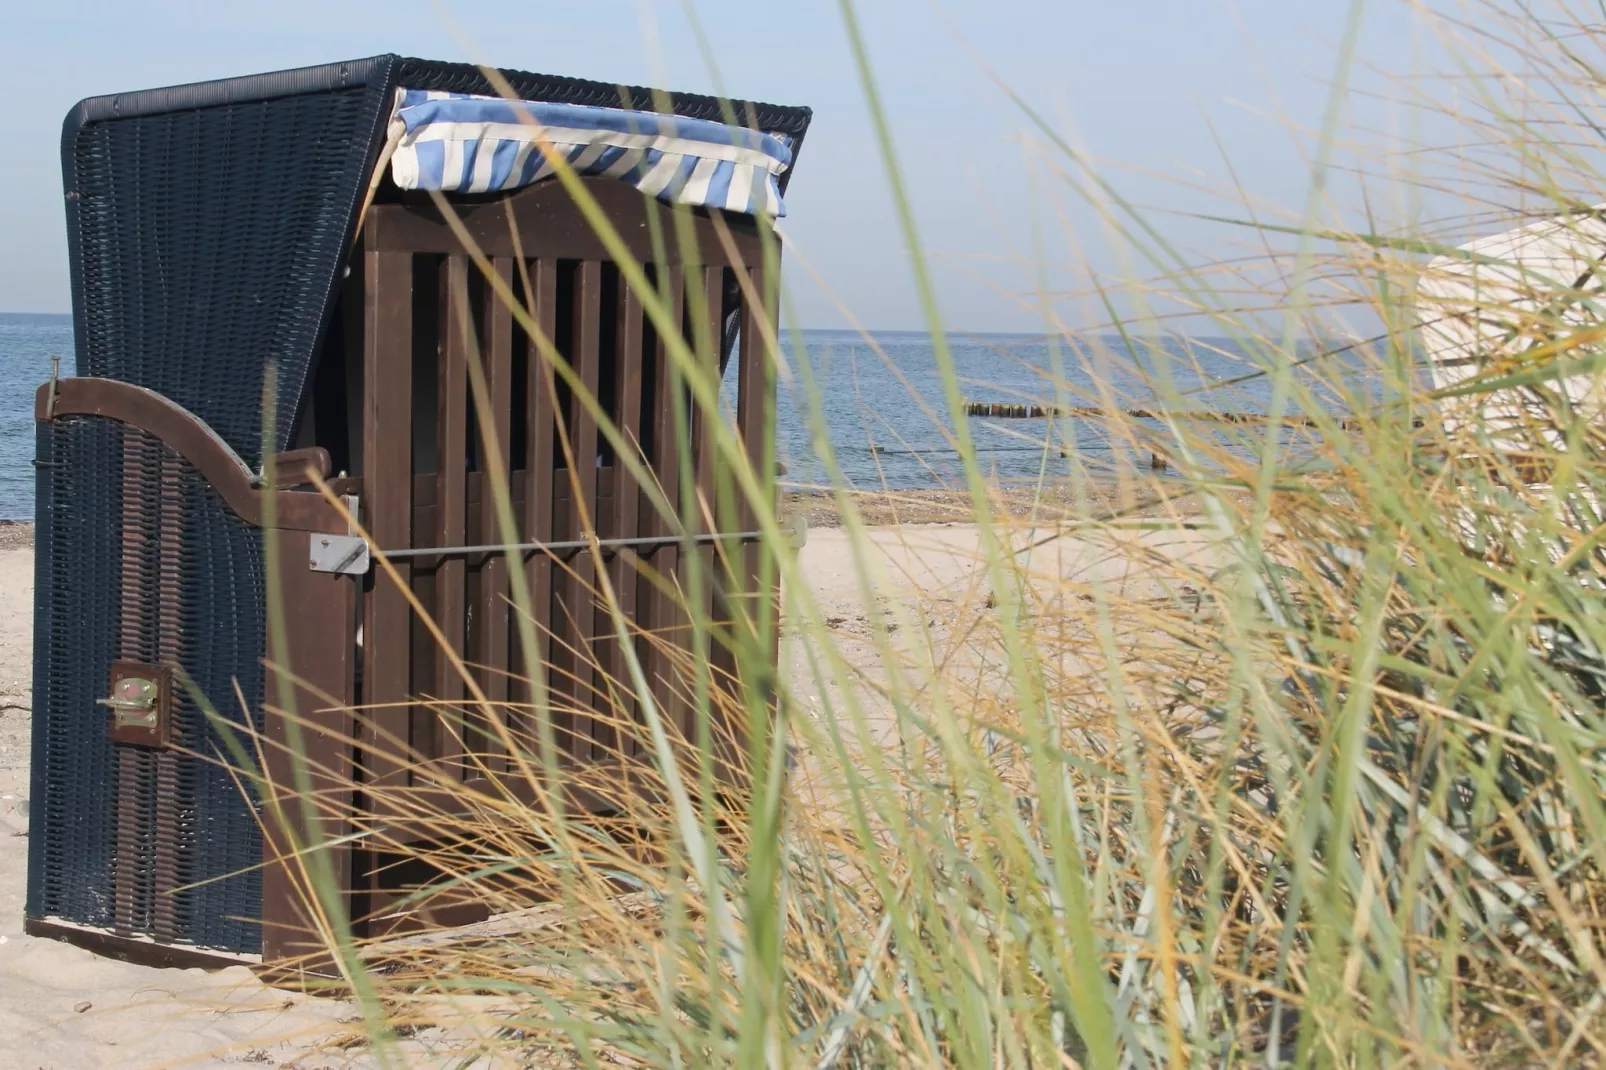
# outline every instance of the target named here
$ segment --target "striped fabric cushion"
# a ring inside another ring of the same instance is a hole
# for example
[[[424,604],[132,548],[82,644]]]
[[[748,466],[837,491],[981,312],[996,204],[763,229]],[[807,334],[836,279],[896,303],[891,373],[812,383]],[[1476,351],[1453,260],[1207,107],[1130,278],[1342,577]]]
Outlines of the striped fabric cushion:
[[[472,95],[399,89],[390,131],[392,178],[401,189],[477,193],[516,189],[550,176],[554,168],[537,143],[545,139],[579,173],[619,179],[662,201],[747,214],[785,215],[776,178],[791,164],[791,149],[776,136],[714,122],[630,110],[523,101]]]

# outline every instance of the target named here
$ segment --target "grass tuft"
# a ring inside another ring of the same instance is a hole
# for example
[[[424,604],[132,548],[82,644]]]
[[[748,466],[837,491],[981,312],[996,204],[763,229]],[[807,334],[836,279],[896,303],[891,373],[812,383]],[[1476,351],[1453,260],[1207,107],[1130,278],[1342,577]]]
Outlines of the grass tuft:
[[[767,464],[744,456],[709,372],[711,338],[672,344],[669,357],[730,471],[715,500],[655,501],[680,521],[755,510],[765,573],[784,587],[778,674],[764,613],[719,620],[693,608],[693,629],[728,645],[734,677],[619,613],[600,556],[593,572],[620,651],[663,649],[686,720],[660,715],[639,656],[587,704],[610,713],[624,765],[558,776],[562,687],[528,708],[495,709],[497,751],[523,755],[518,791],[418,767],[440,790],[369,794],[376,818],[356,830],[366,847],[435,875],[403,908],[442,924],[358,948],[388,1033],[450,1023],[457,1051],[541,1065],[884,1067],[1407,1066],[1597,1065],[1606,1051],[1606,804],[1606,513],[1600,222],[1577,211],[1599,187],[1604,37],[1583,4],[1517,11],[1474,3],[1458,18],[1430,22],[1469,89],[1454,111],[1415,82],[1413,105],[1456,121],[1467,139],[1408,177],[1339,158],[1343,89],[1335,89],[1308,206],[1293,220],[1227,207],[1216,217],[1258,257],[1196,266],[1020,100],[1047,166],[1125,250],[1140,277],[1087,295],[1109,318],[1090,331],[1047,322],[1061,349],[1035,403],[1080,413],[1019,424],[1020,439],[1044,456],[1035,486],[990,483],[971,444],[961,382],[938,344],[948,412],[935,416],[965,475],[943,494],[863,497],[848,487],[820,430],[814,447],[831,480],[805,503],[841,527],[794,549]],[[1440,169],[1458,164],[1475,196],[1464,220],[1396,228],[1346,225],[1327,171],[1343,169],[1365,196],[1442,197]],[[1466,235],[1551,216],[1576,261],[1527,263],[1509,249],[1455,250]],[[824,405],[805,351],[762,340],[821,430]],[[899,206],[907,206],[851,2],[841,4]],[[753,586],[738,565],[713,553],[682,583],[729,592]],[[1190,391],[1205,345],[1243,365],[1215,394]],[[1266,419],[1223,424],[1185,416],[1254,397]],[[623,271],[656,323],[670,314],[645,272]],[[430,707],[475,746],[475,708]],[[952,526],[870,525],[916,506]],[[745,791],[717,791],[721,762],[744,766]],[[566,382],[611,436],[606,413],[569,373]],[[1092,423],[1109,447],[1094,458],[1077,441]],[[930,285],[921,284],[933,331],[942,323]],[[492,920],[453,929],[466,905]],[[1188,312],[1180,329],[1157,294]],[[1356,63],[1343,46],[1336,86]],[[660,243],[686,240],[684,218]]]

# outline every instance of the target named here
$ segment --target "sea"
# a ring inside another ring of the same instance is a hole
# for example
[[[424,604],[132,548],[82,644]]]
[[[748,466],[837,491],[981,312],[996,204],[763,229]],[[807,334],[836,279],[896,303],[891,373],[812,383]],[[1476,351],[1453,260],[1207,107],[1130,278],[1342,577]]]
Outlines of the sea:
[[[0,520],[32,520],[34,508],[35,442],[34,399],[36,388],[50,377],[52,355],[60,356],[63,375],[72,372],[74,348],[71,317],[64,315],[0,314]]]
[[[777,448],[789,484],[806,489],[840,480],[859,489],[918,489],[955,485],[961,475],[937,348],[925,332],[804,331],[785,340],[776,426]],[[1117,336],[1070,340],[1031,335],[956,333],[944,337],[960,396],[978,403],[1094,405],[1146,408],[1168,394],[1176,405],[1219,411],[1263,412],[1270,388],[1258,365],[1228,340],[1201,338],[1125,344]],[[30,520],[33,512],[34,391],[49,376],[52,355],[60,355],[63,374],[72,374],[74,349],[70,316],[0,313],[0,519]],[[1054,420],[977,417],[970,422],[976,456],[986,475],[1005,483],[1063,474],[1073,460],[1095,475],[1112,474],[1123,464],[1142,464],[1145,457],[1108,438],[1104,421],[1083,419]],[[737,379],[733,360],[721,393],[734,398]]]

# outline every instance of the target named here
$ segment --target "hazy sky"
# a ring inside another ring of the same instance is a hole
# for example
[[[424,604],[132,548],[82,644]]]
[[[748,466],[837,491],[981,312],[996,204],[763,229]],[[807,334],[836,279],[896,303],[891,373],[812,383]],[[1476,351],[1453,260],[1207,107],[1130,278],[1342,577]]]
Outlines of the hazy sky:
[[[1222,205],[1174,180],[1224,181],[1223,152],[1245,188],[1275,204],[1299,205],[1309,171],[1284,120],[1315,127],[1321,116],[1349,3],[1337,0],[860,0],[860,12],[950,326],[979,330],[1033,330],[1040,322],[1022,300],[1044,276],[1054,289],[1078,285],[1071,264],[1091,221],[1042,164],[1049,156],[1021,142],[1029,124],[990,81],[989,67],[1092,153],[1136,169],[1111,173],[1135,198],[1171,209],[1214,210]],[[717,83],[697,51],[681,0],[530,0],[501,4],[455,0],[209,0],[0,0],[0,95],[7,101],[6,158],[0,177],[0,311],[67,311],[70,305],[59,172],[59,123],[80,97],[393,52],[709,92]],[[795,248],[864,324],[885,329],[920,325],[905,256],[836,0],[697,0],[696,9],[714,46],[722,85],[733,95],[815,108],[815,119],[791,186],[787,230]],[[1415,33],[1404,3],[1381,0],[1368,8],[1363,54],[1396,70],[1409,64]],[[835,304],[795,258],[789,277],[797,313],[807,326],[841,326]],[[1203,227],[1169,215],[1163,224],[1178,242],[1208,256]],[[1086,253],[1102,271],[1119,265],[1089,237]],[[1041,254],[1051,266],[1040,277],[1029,259]]]

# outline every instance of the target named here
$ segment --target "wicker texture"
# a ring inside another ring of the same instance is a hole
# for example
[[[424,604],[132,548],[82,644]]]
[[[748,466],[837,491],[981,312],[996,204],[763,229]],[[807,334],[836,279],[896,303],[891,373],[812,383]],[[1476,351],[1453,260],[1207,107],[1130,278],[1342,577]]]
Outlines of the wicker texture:
[[[520,99],[660,112],[666,99],[673,114],[723,123],[733,115],[738,123],[785,138],[793,152],[793,166],[779,176],[778,184],[783,195],[788,187],[813,112],[808,107],[784,106],[684,93],[665,93],[652,89],[503,69],[499,72]],[[502,95],[477,65],[408,58],[400,59],[397,83],[408,88],[492,95]]]
[[[286,443],[336,284],[385,105],[383,82],[286,97],[84,122],[68,135],[64,149],[74,267],[78,373],[125,380],[155,390],[200,416],[250,464],[260,463],[263,377],[273,367],[277,380],[276,442]]]
[[[159,751],[114,744],[107,738],[107,711],[95,701],[106,694],[108,665],[116,658],[171,659],[189,670],[198,689],[224,717],[241,717],[233,685],[238,681],[248,708],[261,710],[264,586],[261,534],[232,515],[205,481],[170,450],[144,434],[98,417],[71,417],[39,425],[38,541],[33,785],[27,913],[172,942],[248,954],[260,949],[260,898],[260,838],[255,815],[219,759],[225,755],[216,730],[184,688],[174,689],[174,749]],[[151,506],[130,514],[125,487]]]
[[[763,131],[799,140],[807,130],[812,114],[809,108],[782,106],[737,100],[724,102],[720,98],[697,94],[667,93],[640,86],[626,86],[512,70],[499,71],[519,98],[528,100],[605,107],[623,107],[647,111],[660,111],[660,96],[666,97],[674,114],[720,122],[726,121],[728,105],[739,122]],[[479,67],[471,64],[401,58],[397,83],[408,88],[493,95],[501,95]]]

